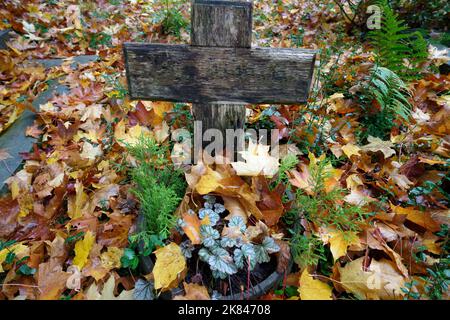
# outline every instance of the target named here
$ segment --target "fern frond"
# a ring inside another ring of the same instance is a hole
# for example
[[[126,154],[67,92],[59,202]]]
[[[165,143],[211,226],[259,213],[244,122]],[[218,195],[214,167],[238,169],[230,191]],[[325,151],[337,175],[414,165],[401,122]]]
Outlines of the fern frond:
[[[383,67],[376,67],[373,72],[371,81],[369,87],[369,93],[379,104],[383,112],[385,110],[394,115],[399,116],[406,120],[410,117],[412,107],[408,100],[411,94],[405,83],[403,81],[395,72]]]
[[[376,2],[383,9],[383,18],[381,24],[381,29],[369,32],[368,38],[374,49],[377,56],[378,64],[395,72],[405,78],[410,78],[415,76],[418,72],[418,67],[427,57],[427,43],[419,32],[408,32],[408,28],[403,21],[399,19],[397,14],[391,9],[386,0],[381,0]]]

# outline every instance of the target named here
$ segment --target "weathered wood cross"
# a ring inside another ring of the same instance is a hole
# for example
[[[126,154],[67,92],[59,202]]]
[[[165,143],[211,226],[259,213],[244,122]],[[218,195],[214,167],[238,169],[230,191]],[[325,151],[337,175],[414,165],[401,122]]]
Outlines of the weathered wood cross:
[[[226,129],[243,129],[245,121],[245,104],[264,104],[268,103],[285,104],[303,103],[307,101],[314,66],[315,54],[313,50],[283,48],[252,48],[252,2],[240,1],[193,0],[191,14],[191,45],[144,44],[138,43],[125,43],[124,47],[129,93],[133,100],[158,100],[193,103],[194,120],[202,122],[203,131],[212,128],[218,129],[224,133]]]

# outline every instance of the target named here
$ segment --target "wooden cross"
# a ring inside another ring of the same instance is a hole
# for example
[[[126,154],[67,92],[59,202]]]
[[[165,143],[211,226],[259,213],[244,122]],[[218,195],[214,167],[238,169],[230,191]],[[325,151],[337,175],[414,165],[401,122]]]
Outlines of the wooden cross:
[[[144,44],[138,43],[124,43],[124,51],[130,99],[139,100],[186,102],[193,103],[194,120],[202,122],[203,131],[212,128],[219,129],[224,133],[226,129],[243,129],[245,121],[245,104],[289,104],[306,103],[314,68],[315,54],[313,50],[283,48],[251,48],[252,30],[252,2],[242,1],[193,0],[191,14],[191,45]]]

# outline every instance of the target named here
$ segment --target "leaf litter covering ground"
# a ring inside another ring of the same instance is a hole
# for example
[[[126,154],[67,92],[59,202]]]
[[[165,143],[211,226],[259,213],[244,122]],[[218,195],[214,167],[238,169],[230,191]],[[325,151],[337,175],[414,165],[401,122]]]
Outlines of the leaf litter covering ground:
[[[248,124],[256,127],[265,121],[280,129],[281,150],[297,153],[298,163],[284,173],[263,148],[255,146],[247,158],[260,166],[257,173],[253,165],[185,167],[188,192],[178,211],[192,229],[186,233],[194,244],[200,242],[200,221],[190,221],[185,212],[195,195],[213,194],[221,198],[230,216],[238,216],[272,236],[283,249],[277,254],[279,271],[285,273],[283,283],[274,291],[267,292],[264,299],[400,299],[418,294],[425,298],[429,270],[444,257],[448,239],[448,173],[450,142],[449,77],[425,72],[422,79],[408,82],[413,108],[409,121],[395,120],[399,125],[384,139],[371,136],[362,144],[358,137],[362,110],[353,94],[358,92],[358,84],[366,79],[375,60],[373,53],[366,45],[342,32],[348,24],[332,2],[284,1],[274,4],[270,1],[258,1],[255,6],[256,45],[295,48],[298,44],[298,30],[302,30],[302,46],[331,52],[321,69],[324,74],[333,73],[335,93],[318,90],[308,105],[280,106],[275,113],[270,106],[248,106]],[[140,275],[123,268],[121,259],[129,243],[129,236],[135,232],[139,204],[129,191],[132,183],[120,168],[126,143],[135,143],[141,135],[153,136],[160,144],[167,144],[170,132],[187,124],[171,103],[132,102],[127,99],[121,44],[126,41],[189,43],[189,34],[184,28],[178,36],[167,35],[155,17],[163,4],[136,1],[3,1],[0,7],[0,29],[12,28],[15,32],[0,56],[0,131],[5,131],[47,86],[49,80],[56,79],[70,88],[69,95],[58,96],[40,107],[35,124],[27,129],[27,135],[40,139],[30,152],[23,155],[25,166],[8,180],[9,191],[0,201],[0,274],[2,299],[128,299],[142,297],[143,288],[153,281],[156,290],[182,286],[186,291],[176,299],[209,299],[212,293],[199,281],[183,282],[188,268],[177,239],[156,251],[156,264],[153,274]],[[367,214],[352,227],[330,222],[331,207],[324,202],[308,219],[301,215],[303,208],[297,209],[304,236],[325,253],[326,262],[306,263],[297,260],[294,269],[288,269],[290,236],[285,217],[296,206],[280,196],[287,189],[302,193],[303,198],[316,196],[319,191],[313,181],[319,167],[323,176],[323,193],[328,194],[340,189],[337,206],[360,209]],[[63,64],[48,70],[28,62],[37,58],[67,58]],[[71,69],[71,56],[97,54],[99,61]],[[422,70],[444,60],[440,54],[432,51]],[[189,19],[189,4],[180,7],[185,18]],[[8,150],[0,150],[0,161],[9,157]],[[345,42],[349,46],[336,50],[336,44]],[[325,155],[335,161],[324,164]],[[308,148],[301,148],[299,141],[308,143]]]

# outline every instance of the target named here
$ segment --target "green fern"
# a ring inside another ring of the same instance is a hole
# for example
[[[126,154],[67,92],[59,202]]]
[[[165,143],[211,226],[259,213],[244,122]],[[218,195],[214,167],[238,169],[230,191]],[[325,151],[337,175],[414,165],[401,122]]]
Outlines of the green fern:
[[[395,72],[383,67],[376,66],[373,70],[370,81],[365,89],[365,93],[362,97],[361,103],[366,109],[362,116],[361,124],[364,129],[357,134],[359,139],[362,143],[369,135],[383,139],[388,137],[395,123],[394,121],[399,118],[407,122],[410,116],[412,107],[408,100],[411,94],[406,85]],[[373,113],[372,107],[375,100],[379,106],[379,111]]]
[[[399,20],[398,16],[391,8],[385,0],[381,0],[376,2],[383,10],[383,18],[381,24],[381,29],[371,31],[368,36],[371,43],[374,48],[377,55],[378,64],[391,70],[397,73],[402,77],[406,79],[417,77],[419,70],[419,65],[427,59],[427,44],[422,35],[418,32],[408,32],[408,27],[405,25],[403,20]]]
[[[369,93],[371,97],[377,101],[382,111],[386,111],[391,114],[400,116],[407,121],[411,113],[411,105],[408,100],[411,94],[406,85],[395,72],[383,67],[375,67],[369,87]]]

